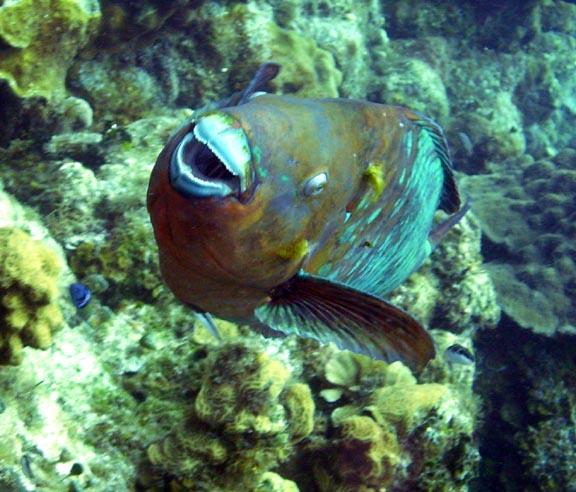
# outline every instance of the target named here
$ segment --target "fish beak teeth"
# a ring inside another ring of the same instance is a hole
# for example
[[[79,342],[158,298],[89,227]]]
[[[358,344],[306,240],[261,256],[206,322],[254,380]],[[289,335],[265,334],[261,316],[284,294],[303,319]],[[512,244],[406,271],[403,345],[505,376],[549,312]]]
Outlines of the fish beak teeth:
[[[221,113],[217,113],[206,116],[200,119],[194,128],[194,135],[201,142],[208,146],[232,174],[240,178],[240,187],[242,192],[246,191],[247,183],[247,179],[249,175],[251,159],[250,147],[245,133],[243,129],[237,125],[235,120],[226,114]]]
[[[176,148],[172,156],[170,167],[170,176],[172,185],[178,190],[188,195],[197,196],[228,196],[235,192],[244,193],[251,184],[251,152],[247,137],[244,131],[231,116],[224,113],[212,113],[200,118],[196,123],[191,133],[186,134]]]

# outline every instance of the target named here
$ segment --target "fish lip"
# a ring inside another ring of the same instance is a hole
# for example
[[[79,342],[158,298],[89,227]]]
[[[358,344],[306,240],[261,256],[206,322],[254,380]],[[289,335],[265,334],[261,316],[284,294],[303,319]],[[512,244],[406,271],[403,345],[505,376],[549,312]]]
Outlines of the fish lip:
[[[172,186],[185,195],[196,197],[208,197],[219,198],[234,197],[245,200],[253,190],[254,177],[252,153],[247,135],[238,121],[228,114],[219,111],[201,115],[193,124],[174,149],[170,161],[170,179]]]

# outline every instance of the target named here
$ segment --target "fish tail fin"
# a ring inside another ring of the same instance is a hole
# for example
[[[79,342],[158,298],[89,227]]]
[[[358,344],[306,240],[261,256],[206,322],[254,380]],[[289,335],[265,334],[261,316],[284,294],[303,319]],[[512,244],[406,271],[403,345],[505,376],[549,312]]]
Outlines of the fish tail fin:
[[[274,330],[289,334],[294,334],[307,338],[312,338],[324,343],[334,342],[340,349],[346,349],[389,362],[400,360],[417,372],[421,371],[430,359],[434,357],[435,351],[431,337],[423,327],[413,318],[402,310],[379,298],[334,282],[306,275],[298,275],[271,292],[271,302],[256,310],[256,317]]]
[[[428,238],[432,251],[439,243],[454,226],[459,223],[471,207],[472,199],[468,196],[464,205],[455,213],[444,220],[434,227]]]

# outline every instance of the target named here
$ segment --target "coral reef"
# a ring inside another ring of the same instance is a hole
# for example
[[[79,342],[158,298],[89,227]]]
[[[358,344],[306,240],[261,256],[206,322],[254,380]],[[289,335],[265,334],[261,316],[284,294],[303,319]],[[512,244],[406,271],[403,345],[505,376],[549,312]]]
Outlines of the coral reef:
[[[261,62],[273,59],[285,67],[273,85],[278,92],[293,93],[304,96],[333,97],[340,95],[363,97],[370,78],[368,44],[382,48],[388,43],[383,28],[384,20],[375,1],[360,9],[350,0],[336,4],[301,4],[297,2],[273,2],[273,6],[262,2],[224,4],[205,2],[200,5],[187,1],[173,2],[168,6],[159,2],[147,2],[139,6],[131,2],[104,2],[103,11],[112,13],[106,17],[98,43],[104,47],[90,59],[78,61],[69,73],[69,84],[75,94],[87,99],[94,107],[97,120],[126,123],[173,105],[199,107],[227,95],[231,88],[239,89]],[[138,42],[126,42],[123,50],[116,50],[118,37],[138,38]]]
[[[571,198],[576,191],[576,150],[567,148],[550,160],[515,159],[507,161],[492,173],[467,177],[463,182],[471,194],[479,198],[475,208],[483,226],[487,239],[484,254],[492,262],[489,269],[504,311],[521,325],[543,334],[554,335],[557,331],[573,333],[575,329],[572,321],[575,310],[574,298],[575,250],[571,243],[575,231],[572,219],[576,210]],[[497,213],[504,208],[507,212],[503,214]]]
[[[295,92],[300,95],[337,96],[342,76],[335,65],[333,55],[319,47],[314,40],[297,32],[281,28],[273,22],[271,11],[248,3],[225,7],[209,2],[198,8],[190,7],[185,16],[186,24],[181,31],[165,32],[161,41],[142,48],[117,54],[104,51],[92,60],[80,61],[72,70],[70,76],[71,87],[92,103],[99,118],[108,118],[121,123],[127,123],[169,104],[177,103],[197,107],[222,97],[241,80],[249,79],[255,67],[264,61],[272,59],[283,64],[286,68],[276,82],[278,88],[286,92]],[[126,57],[132,57],[132,62],[126,68]],[[240,55],[237,49],[241,44],[245,51]]]
[[[469,399],[471,378],[462,387],[436,383],[418,384],[407,368],[398,362],[389,365],[347,352],[333,354],[325,366],[326,381],[337,385],[338,394],[326,389],[320,393],[332,407],[330,421],[334,429],[329,439],[309,444],[309,450],[316,483],[321,490],[378,490],[381,486],[409,488],[416,485],[424,488],[447,487],[453,490],[465,490],[470,479],[475,476],[479,457],[472,438],[478,408],[475,399]]]
[[[176,477],[187,491],[199,486],[210,489],[231,490],[235,488],[249,488],[265,479],[263,474],[279,463],[287,459],[294,451],[293,444],[311,434],[314,403],[310,391],[306,385],[299,383],[294,384],[289,382],[291,374],[287,367],[263,351],[264,347],[233,343],[215,351],[206,370],[201,387],[195,398],[186,421],[175,427],[168,437],[148,448],[148,458],[156,467]]]
[[[105,241],[97,240],[80,242],[70,255],[70,265],[73,271],[77,272],[83,280],[94,275],[102,276],[109,287],[103,294],[102,299],[109,304],[116,305],[130,298],[138,298],[144,301],[152,301],[161,289],[161,282],[156,260],[151,228],[146,214],[141,211],[127,211],[124,216],[117,219]]]
[[[431,259],[432,271],[440,282],[440,299],[435,303],[431,326],[457,333],[471,332],[483,328],[494,328],[500,318],[500,310],[494,285],[484,266],[484,259],[481,252],[481,230],[480,222],[476,216],[474,203],[471,211],[459,226],[452,229],[445,240],[439,244]]]
[[[338,97],[338,89],[342,79],[341,73],[336,67],[333,55],[329,52],[318,47],[314,40],[308,39],[297,33],[286,30],[272,24],[269,26],[270,38],[270,43],[272,47],[271,58],[287,68],[287,70],[281,72],[276,82],[281,92],[286,93],[294,92],[305,97]]]
[[[572,332],[574,306],[572,301],[573,253],[570,243],[573,232],[569,222],[574,210],[571,203],[574,142],[574,59],[567,54],[574,49],[573,25],[558,18],[574,14],[575,6],[562,2],[551,4],[544,2],[493,2],[493,10],[485,10],[470,2],[458,8],[459,18],[447,23],[455,14],[454,8],[445,2],[389,2],[383,7],[390,23],[389,54],[376,62],[377,74],[392,73],[392,83],[405,67],[413,83],[405,87],[376,79],[373,86],[375,97],[409,104],[414,96],[430,107],[441,107],[431,99],[432,95],[450,94],[450,106],[436,111],[438,119],[445,122],[455,154],[456,167],[473,175],[462,178],[466,191],[473,199],[473,210],[487,239],[483,243],[483,255],[494,262],[488,269],[496,285],[498,298],[505,311],[524,327],[552,335],[558,331]],[[449,319],[452,312],[458,320],[469,303],[490,301],[486,289],[483,296],[475,296],[485,272],[478,262],[474,268],[479,276],[473,281],[460,277],[457,282],[443,282],[446,310],[441,304],[435,311],[432,324],[442,323],[454,331],[461,331]],[[414,62],[425,65],[445,90],[426,77],[412,77]],[[513,32],[507,29],[505,48],[501,36],[490,40],[490,34],[512,21],[523,28]],[[459,307],[450,303],[452,287],[468,290],[468,300]],[[446,280],[447,262],[441,262],[437,273]],[[498,315],[494,312],[487,317],[485,326],[494,325]],[[468,31],[469,41],[463,43],[454,37]],[[465,20],[480,19],[482,28]],[[468,322],[477,323],[473,316]]]
[[[0,228],[0,293],[1,303],[0,314],[1,318],[0,339],[0,364],[18,364],[22,362],[24,345],[46,350],[52,342],[52,331],[59,327],[63,321],[62,314],[58,305],[59,291],[59,277],[62,268],[59,257],[51,248],[39,241],[35,241],[24,231],[19,228]]]
[[[5,161],[11,165],[4,172],[6,187],[38,208],[44,214],[46,224],[55,238],[63,244],[72,269],[82,282],[97,274],[108,286],[100,292],[102,301],[115,306],[129,298],[154,299],[162,289],[156,261],[156,251],[149,219],[143,204],[149,177],[149,166],[154,160],[165,138],[189,112],[183,111],[172,117],[141,120],[103,138],[100,134],[88,134],[89,140],[78,139],[79,133],[56,134],[43,148],[44,152],[14,146],[5,152]]]
[[[370,89],[370,99],[388,104],[407,106],[427,114],[441,121],[446,121],[450,111],[450,107],[445,86],[438,72],[425,61],[394,54],[384,59],[378,72],[379,77],[372,82]]]
[[[342,82],[338,89],[341,97],[365,97],[373,75],[372,65],[386,49],[388,40],[384,27],[384,20],[379,3],[374,1],[365,2],[360,9],[358,3],[351,0],[342,0],[327,2],[315,1],[299,2],[295,1],[285,2],[276,0],[271,3],[275,19],[281,27],[294,30],[300,34],[311,36],[320,47],[333,54],[336,65],[342,73]]]
[[[476,207],[473,203],[473,210],[466,215],[462,221],[449,232],[447,238],[439,244],[428,262],[390,295],[390,299],[396,304],[410,311],[420,320],[432,329],[438,328],[456,333],[465,333],[469,335],[478,329],[494,327],[499,320],[500,312],[494,285],[486,270],[480,249],[481,241],[481,231],[479,222],[475,214]],[[441,220],[442,213],[437,218]]]
[[[26,0],[16,0],[2,3],[0,7],[0,38],[3,44],[2,56],[0,58],[0,79],[5,80],[16,94],[23,97],[40,96],[48,98],[59,98],[65,95],[65,80],[67,71],[79,49],[89,43],[96,31],[100,18],[100,9],[97,0],[59,0],[55,1],[43,0],[34,1]]]
[[[364,490],[377,490],[382,487],[388,486],[401,459],[400,450],[395,433],[392,429],[385,429],[370,417],[353,415],[340,420],[335,426],[335,431],[329,446],[319,453],[320,458],[315,470],[317,482],[321,491],[340,490],[356,490],[360,487]]]
[[[421,0],[377,2],[298,0],[199,1],[128,0],[0,0],[0,170],[3,186],[29,209],[0,192],[1,325],[0,336],[0,490],[161,490],[306,490],[466,490],[477,475],[479,457],[474,436],[480,402],[471,387],[483,396],[487,415],[481,432],[484,455],[479,484],[486,490],[529,488],[570,491],[574,481],[574,412],[573,349],[576,252],[573,247],[576,140],[575,4],[562,1],[459,2]],[[460,178],[473,200],[472,210],[438,247],[430,260],[390,297],[431,329],[438,355],[417,379],[399,362],[390,365],[295,338],[264,340],[241,327],[217,320],[222,339],[216,339],[165,291],[161,284],[150,226],[143,206],[150,167],[168,136],[192,112],[175,108],[198,108],[240,90],[262,60],[280,61],[284,70],[269,90],[314,97],[345,96],[410,106],[438,119],[447,130],[457,169],[472,175]],[[92,303],[79,311],[62,295],[72,281],[85,282],[92,290]],[[445,357],[446,348],[460,344],[476,355],[476,364],[458,365]],[[49,351],[21,350],[25,344],[45,348],[54,339]]]

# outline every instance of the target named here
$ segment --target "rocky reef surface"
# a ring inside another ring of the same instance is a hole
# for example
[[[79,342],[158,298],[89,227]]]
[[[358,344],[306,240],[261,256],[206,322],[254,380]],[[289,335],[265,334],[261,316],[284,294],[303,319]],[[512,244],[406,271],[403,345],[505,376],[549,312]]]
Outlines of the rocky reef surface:
[[[44,241],[64,263],[53,275],[59,296],[52,301],[65,313],[46,351],[24,349],[0,368],[2,465],[0,483],[10,488],[58,490],[63,482],[69,487],[159,490],[168,484],[181,490],[234,490],[238,483],[249,490],[373,489],[385,484],[400,488],[417,481],[463,490],[477,473],[479,456],[473,436],[479,403],[471,392],[474,367],[450,367],[441,354],[450,343],[467,343],[473,326],[494,326],[499,314],[492,285],[481,266],[479,225],[472,216],[452,231],[427,265],[394,294],[394,300],[435,328],[439,355],[418,381],[400,362],[390,365],[295,338],[268,340],[230,323],[219,323],[224,340],[217,343],[185,307],[178,305],[160,282],[152,233],[143,201],[151,165],[165,138],[190,111],[176,109],[171,116],[135,120],[98,145],[102,163],[93,169],[82,162],[59,155],[82,132],[71,134],[66,146],[46,151],[53,138],[39,150],[8,149],[5,154],[11,161],[4,179],[26,186],[26,163],[13,155],[37,158],[67,185],[54,187],[46,175],[30,185],[46,190],[20,203],[8,193],[2,194],[7,218],[0,231],[8,237],[21,229],[44,231],[32,258],[42,259]],[[93,297],[88,307],[77,311],[67,295],[67,287],[74,278],[90,286]],[[25,270],[10,274],[22,284],[29,280]],[[336,464],[324,458],[335,454],[341,457]],[[449,288],[453,294],[448,298],[442,295]],[[45,283],[36,273],[35,282]]]
[[[0,0],[0,317],[0,490],[259,490],[468,490],[472,487],[570,491],[575,481],[573,375],[576,251],[573,247],[576,181],[576,4],[559,0],[460,2],[416,0],[250,1]],[[270,90],[310,97],[354,97],[408,106],[433,116],[446,128],[464,189],[473,198],[472,213],[445,238],[430,260],[390,297],[431,328],[439,355],[417,379],[400,363],[390,365],[294,338],[266,340],[244,328],[219,321],[224,340],[217,342],[163,286],[158,272],[155,244],[143,201],[152,164],[170,133],[195,109],[239,90],[261,62],[272,59],[284,66]],[[80,311],[69,300],[68,285],[81,280],[92,291],[92,303]],[[476,366],[453,364],[442,355],[454,343],[476,352]],[[502,449],[511,458],[502,466]]]

